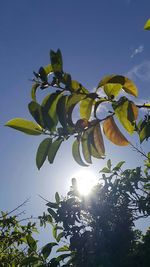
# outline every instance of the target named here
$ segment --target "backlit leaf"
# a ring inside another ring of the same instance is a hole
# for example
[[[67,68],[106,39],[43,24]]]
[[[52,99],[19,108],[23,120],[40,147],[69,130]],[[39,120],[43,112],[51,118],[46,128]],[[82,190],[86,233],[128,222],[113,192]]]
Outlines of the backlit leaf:
[[[81,118],[89,120],[91,115],[92,108],[94,101],[93,99],[87,98],[83,100],[80,102],[80,116]]]
[[[118,163],[113,169],[113,171],[119,171],[122,166],[125,162],[126,161],[122,161]]]
[[[42,110],[41,106],[36,102],[35,101],[31,101],[28,105],[28,108],[30,113],[38,124],[42,126],[42,128],[45,128],[45,125],[43,117]]]
[[[126,93],[130,94],[134,96],[137,96],[138,95],[138,91],[136,86],[135,85],[132,80],[128,79],[128,78],[121,75],[111,75],[104,77],[100,82],[98,85],[97,89],[98,91],[98,88],[103,86],[107,84],[118,84],[122,85],[122,87]]]
[[[72,149],[72,153],[73,157],[78,164],[82,166],[88,166],[88,165],[84,163],[81,157],[80,152],[80,141],[79,141],[76,139],[73,144]]]
[[[85,99],[85,96],[78,94],[80,95],[76,94],[73,94],[69,96],[66,107],[67,119],[68,124],[73,127],[74,127],[74,124],[72,120],[72,114],[75,107],[84,97]]]
[[[75,91],[81,92],[88,93],[90,92],[77,81],[76,80],[72,80],[71,83],[71,88],[72,92],[77,92]]]
[[[148,19],[145,24],[144,27],[145,30],[150,30],[150,19]]]
[[[58,192],[56,192],[55,195],[55,199],[57,204],[59,204],[60,200],[60,197]]]
[[[20,118],[16,118],[14,119],[13,119],[7,122],[5,125],[6,126],[13,128],[17,130],[25,133],[31,135],[38,135],[42,134],[42,128],[39,124],[33,123],[35,122],[30,121]]]
[[[34,83],[31,89],[31,97],[33,101],[36,101],[36,93],[37,89],[39,86],[39,84],[38,83]]]
[[[125,146],[129,144],[129,142],[125,137],[120,131],[115,122],[112,116],[108,118],[104,121],[103,125],[103,129],[104,133],[109,140],[113,143],[120,146]]]
[[[51,64],[46,65],[48,66],[43,67],[45,71],[46,75],[48,75],[53,72],[53,69]]]
[[[50,163],[53,163],[54,159],[59,148],[63,140],[59,138],[55,140],[51,145],[48,152],[48,159]]]
[[[62,95],[62,93],[61,92],[58,92],[50,94],[49,95],[45,97],[42,103],[43,114],[45,122],[45,123],[50,131],[55,130],[55,128],[58,122],[58,118],[56,108],[57,110],[57,105],[58,101]]]
[[[36,250],[37,248],[37,243],[33,237],[32,237],[29,233],[26,237],[27,242],[29,246],[32,250]]]
[[[57,110],[56,108],[57,112],[58,118],[62,126],[65,128],[67,127],[67,119],[66,110],[66,106],[68,98],[68,96],[61,96],[63,97],[59,98],[57,105]]]
[[[43,140],[40,144],[37,151],[36,158],[36,164],[38,169],[40,169],[43,164],[45,161],[48,154],[49,148],[52,142],[52,139],[51,138],[47,138]]]
[[[69,247],[67,245],[63,245],[65,246],[59,248],[58,250],[57,248],[57,252],[60,252],[69,251]]]
[[[102,135],[101,131],[100,124],[96,124],[98,125],[94,126],[93,133],[94,143],[96,148],[98,152],[101,157],[105,155],[105,149]]]
[[[52,68],[55,73],[58,73],[63,71],[63,63],[61,51],[58,49],[57,52],[55,52],[51,50],[50,52],[50,56]]]
[[[59,245],[57,243],[53,242],[47,244],[42,248],[41,252],[43,255],[44,259],[47,259],[51,252],[51,251],[54,246]]]
[[[107,96],[112,98],[117,96],[119,93],[122,87],[122,85],[120,84],[113,84],[109,83],[109,84],[104,85],[104,92],[105,92]]]
[[[82,136],[81,138],[82,150],[83,155],[86,162],[88,163],[92,163],[91,158],[90,150],[90,146],[88,138],[88,133],[89,132],[85,131]]]
[[[130,101],[124,97],[122,97],[119,101],[119,102],[114,104],[113,106],[115,113],[116,117],[118,118],[120,122],[127,131],[131,134],[134,132],[135,128],[135,122],[137,118],[138,114],[138,109],[133,102]]]
[[[94,139],[94,134],[93,133],[94,127],[92,127],[87,131],[89,131],[88,138],[90,146],[90,152],[92,156],[98,159],[102,158],[102,156],[100,156],[95,146]]]

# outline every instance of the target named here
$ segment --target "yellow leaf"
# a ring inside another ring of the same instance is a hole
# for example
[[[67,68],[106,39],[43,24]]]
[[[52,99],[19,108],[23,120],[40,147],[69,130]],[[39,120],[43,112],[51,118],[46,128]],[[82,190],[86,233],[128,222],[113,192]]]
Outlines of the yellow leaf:
[[[129,144],[129,142],[122,133],[121,133],[114,120],[113,117],[110,117],[108,118],[104,121],[103,126],[104,133],[109,140],[113,143],[120,146],[125,146]]]
[[[145,30],[150,30],[150,19],[148,19],[145,24],[144,27]]]

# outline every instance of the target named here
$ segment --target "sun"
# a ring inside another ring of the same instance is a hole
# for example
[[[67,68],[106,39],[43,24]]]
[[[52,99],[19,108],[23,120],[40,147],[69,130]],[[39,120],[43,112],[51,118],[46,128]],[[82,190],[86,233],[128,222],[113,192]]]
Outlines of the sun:
[[[84,170],[82,170],[74,174],[75,179],[76,177],[78,190],[80,193],[80,194],[85,196],[89,194],[92,189],[98,182],[97,178],[92,171]]]

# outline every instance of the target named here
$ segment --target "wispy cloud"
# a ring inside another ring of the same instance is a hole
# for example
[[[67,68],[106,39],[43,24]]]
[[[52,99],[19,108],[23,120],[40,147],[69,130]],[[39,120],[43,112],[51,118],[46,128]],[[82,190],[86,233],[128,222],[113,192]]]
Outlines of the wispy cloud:
[[[144,47],[145,46],[141,45],[135,49],[131,55],[131,59],[132,58],[138,54],[142,53],[144,51]]]
[[[126,76],[132,79],[134,79],[138,78],[139,80],[147,82],[150,81],[150,61],[145,61],[140,64],[135,66],[130,70],[126,73]]]

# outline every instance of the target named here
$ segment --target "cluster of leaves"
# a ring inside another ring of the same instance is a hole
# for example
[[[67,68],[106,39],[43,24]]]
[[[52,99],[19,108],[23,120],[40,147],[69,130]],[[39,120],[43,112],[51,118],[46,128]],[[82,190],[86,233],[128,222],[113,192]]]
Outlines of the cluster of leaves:
[[[148,139],[150,135],[149,126],[149,115],[138,123],[137,122],[139,108],[150,109],[150,104],[137,105],[126,96],[128,95],[137,97],[138,91],[134,83],[126,77],[119,75],[110,75],[105,77],[99,82],[95,92],[92,93],[88,90],[80,83],[72,79],[71,75],[63,71],[63,62],[60,50],[57,50],[57,52],[51,51],[50,56],[51,63],[45,67],[41,67],[37,73],[34,72],[34,82],[31,91],[31,96],[32,100],[28,106],[29,111],[36,122],[29,121],[19,118],[12,119],[5,124],[10,127],[31,135],[46,135],[47,137],[41,142],[37,151],[36,163],[39,170],[47,158],[50,163],[53,163],[55,156],[63,141],[68,140],[71,136],[75,137],[72,147],[72,154],[77,163],[83,166],[87,166],[92,163],[92,157],[100,159],[105,157],[105,147],[103,138],[103,134],[113,143],[120,146],[125,146],[130,143],[120,130],[115,120],[116,118],[128,133],[132,134],[136,131],[140,138],[140,142]],[[52,91],[46,95],[40,104],[37,100],[37,90],[48,90],[49,87]],[[100,106],[109,104],[108,114],[104,116],[103,112],[98,111]],[[76,120],[72,114],[76,106],[79,106],[79,115]],[[101,115],[101,119],[97,116]]]
[[[38,234],[36,222],[32,223],[27,218],[27,223],[21,224],[22,220],[19,220],[18,215],[9,215],[10,213],[1,212],[2,216],[0,218],[0,266],[9,266],[7,267],[24,266],[46,267],[48,266],[53,267],[60,266],[60,263],[64,261],[65,258],[73,254],[71,253],[66,255],[61,253],[64,250],[58,249],[57,251],[60,255],[56,258],[51,258],[51,253],[54,246],[59,244],[55,242],[50,242],[45,245],[41,248],[38,247],[38,241],[33,236]],[[49,215],[42,214],[44,215],[39,217],[40,221],[45,223],[49,223]]]
[[[57,202],[47,202],[48,214],[51,218],[53,229],[53,235],[59,245],[64,244],[58,250],[58,252],[63,251],[68,253],[63,257],[69,257],[69,262],[64,266],[89,267],[97,267],[101,266],[106,267],[121,267],[134,266],[149,267],[149,244],[150,246],[149,231],[142,241],[139,239],[142,237],[138,230],[134,230],[134,223],[136,219],[148,217],[150,214],[150,176],[142,172],[141,168],[121,170],[122,162],[119,163],[113,168],[110,159],[105,167],[100,172],[102,173],[101,182],[96,185],[90,195],[84,197],[79,193],[76,179],[72,178],[72,184],[71,189],[68,193],[66,198],[61,200],[57,192],[55,196]],[[144,252],[139,252],[142,247],[148,249]],[[140,257],[140,263],[137,261]],[[46,217],[44,221],[46,224]]]

